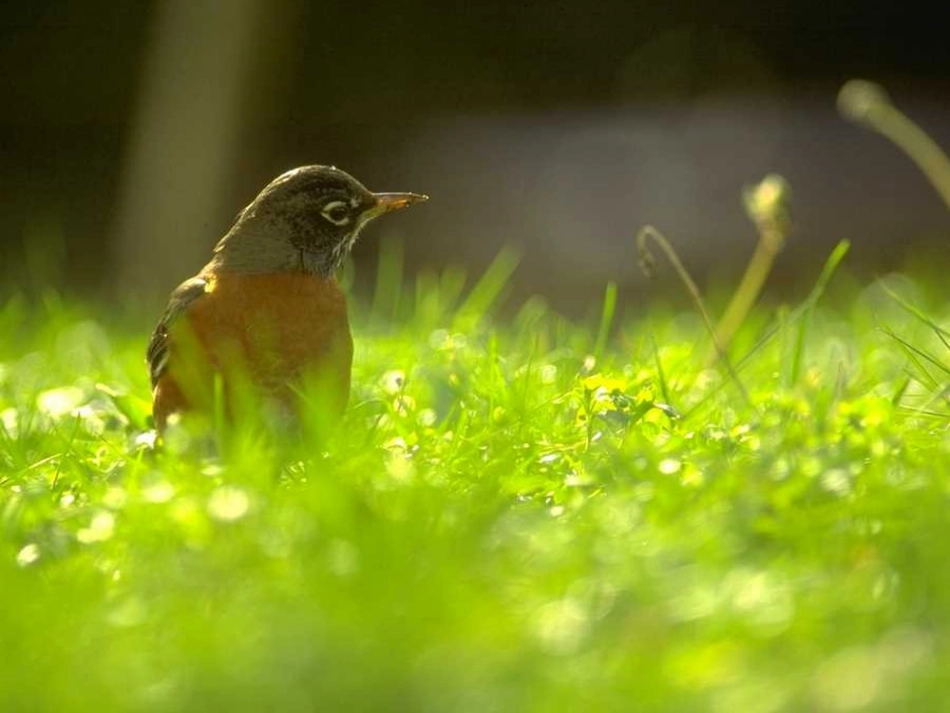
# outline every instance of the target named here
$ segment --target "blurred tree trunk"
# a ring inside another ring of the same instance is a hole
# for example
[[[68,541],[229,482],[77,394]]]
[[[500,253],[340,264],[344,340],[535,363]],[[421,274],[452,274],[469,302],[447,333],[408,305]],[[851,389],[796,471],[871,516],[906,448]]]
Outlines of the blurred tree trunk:
[[[229,195],[241,166],[242,145],[252,143],[261,119],[273,113],[269,105],[281,83],[272,81],[287,54],[285,46],[293,30],[290,19],[296,0],[161,0],[155,3],[155,14],[136,109],[130,131],[116,206],[112,237],[119,294],[131,289],[142,291],[168,290],[198,269],[209,257],[211,247],[226,227],[228,218],[243,206],[230,204]]]

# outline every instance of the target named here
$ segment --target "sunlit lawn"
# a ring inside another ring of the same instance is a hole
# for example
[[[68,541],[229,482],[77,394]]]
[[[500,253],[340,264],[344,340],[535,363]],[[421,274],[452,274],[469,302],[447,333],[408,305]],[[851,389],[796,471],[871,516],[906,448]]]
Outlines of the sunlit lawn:
[[[165,448],[151,444],[143,351],[151,317],[124,318],[48,296],[41,304],[11,298],[0,308],[0,711],[265,711],[362,710],[465,711],[571,710],[768,711],[945,710],[950,681],[950,429],[948,323],[950,307],[902,277],[808,303],[756,308],[730,350],[740,385],[710,359],[710,342],[698,315],[647,306],[611,327],[609,317],[572,324],[533,300],[506,320],[490,316],[507,267],[505,260],[472,292],[453,274],[423,281],[415,291],[357,307],[354,391],[346,420],[324,445],[282,443],[261,433],[241,434],[213,450],[174,432]]]

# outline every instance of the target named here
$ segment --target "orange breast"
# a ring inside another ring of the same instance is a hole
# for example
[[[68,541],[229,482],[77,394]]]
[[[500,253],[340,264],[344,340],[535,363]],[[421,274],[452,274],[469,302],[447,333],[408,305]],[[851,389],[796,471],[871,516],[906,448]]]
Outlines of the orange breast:
[[[251,274],[217,273],[210,277],[209,290],[191,305],[185,317],[171,326],[168,370],[155,387],[155,419],[160,428],[170,412],[190,408],[208,408],[212,404],[215,374],[221,375],[229,405],[234,406],[234,399],[267,397],[295,409],[298,389],[316,383],[315,393],[326,399],[326,407],[341,413],[348,399],[353,346],[347,318],[346,300],[336,281],[299,273]]]

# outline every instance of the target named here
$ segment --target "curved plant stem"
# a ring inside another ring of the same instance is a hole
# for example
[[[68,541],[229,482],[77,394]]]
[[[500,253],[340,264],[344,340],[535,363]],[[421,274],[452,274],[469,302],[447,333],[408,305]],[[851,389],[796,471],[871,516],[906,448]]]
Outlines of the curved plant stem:
[[[950,160],[940,147],[916,124],[893,104],[883,87],[875,83],[863,80],[849,80],[839,91],[837,102],[840,113],[847,119],[875,130],[893,142],[916,163],[950,209]]]
[[[747,213],[755,224],[760,236],[755,252],[747,267],[739,286],[736,290],[725,312],[715,328],[719,347],[716,353],[727,350],[734,336],[757,300],[777,254],[783,248],[789,229],[789,221],[786,207],[789,187],[782,177],[770,174],[758,186],[744,190],[744,201]]]
[[[722,361],[745,402],[752,408],[752,403],[747,391],[738,376],[717,337],[716,332],[698,288],[669,242],[659,230],[652,226],[647,225],[642,228],[637,235],[636,240],[640,257],[640,266],[647,275],[651,277],[656,261],[647,244],[648,240],[653,240],[663,252],[688,291],[699,314],[712,340],[717,353]]]

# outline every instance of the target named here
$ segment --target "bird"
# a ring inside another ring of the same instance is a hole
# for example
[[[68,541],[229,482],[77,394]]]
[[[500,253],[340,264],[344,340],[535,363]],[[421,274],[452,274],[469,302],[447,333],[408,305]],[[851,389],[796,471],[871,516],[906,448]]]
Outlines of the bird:
[[[197,413],[210,418],[222,404],[231,419],[240,403],[262,405],[299,422],[302,387],[316,382],[329,413],[336,418],[344,413],[349,396],[353,347],[345,296],[335,276],[366,224],[377,217],[429,199],[418,193],[373,193],[349,174],[333,166],[307,165],[287,171],[270,182],[238,215],[232,226],[215,246],[210,260],[199,272],[172,291],[165,310],[151,334],[145,354],[152,388],[153,421],[161,435],[175,414]]]

